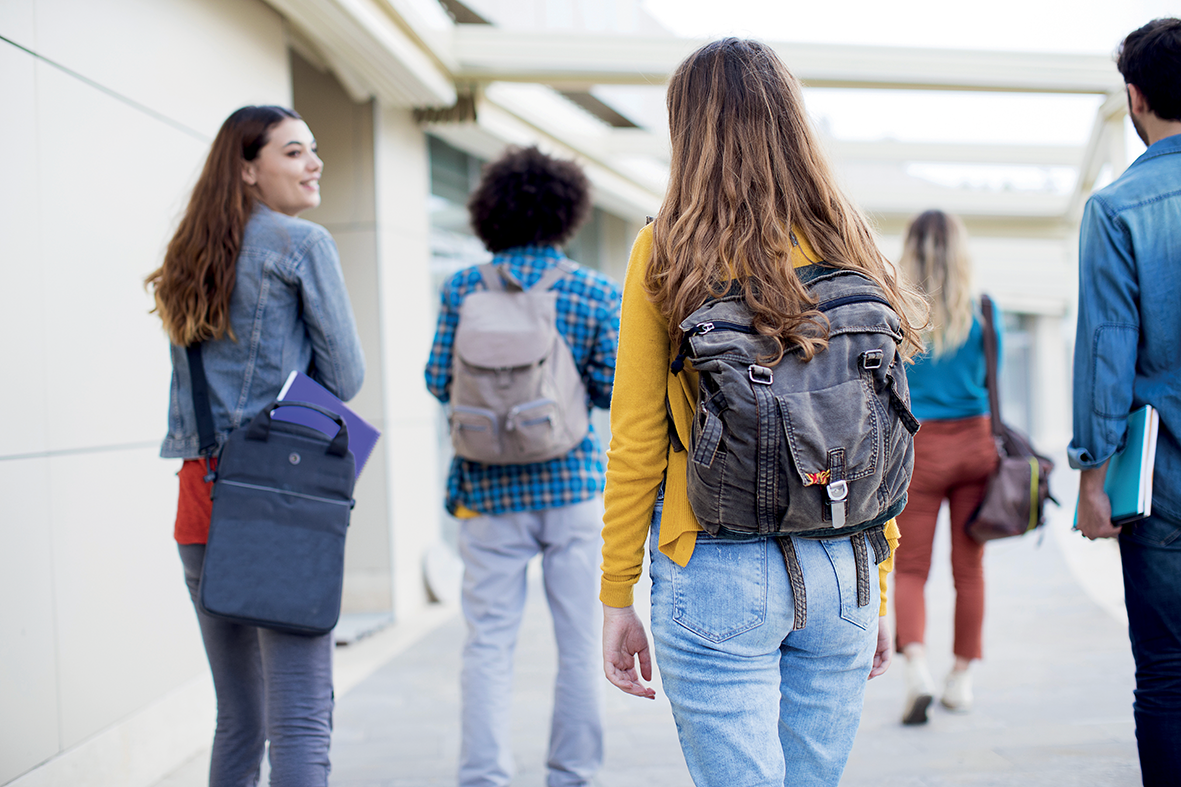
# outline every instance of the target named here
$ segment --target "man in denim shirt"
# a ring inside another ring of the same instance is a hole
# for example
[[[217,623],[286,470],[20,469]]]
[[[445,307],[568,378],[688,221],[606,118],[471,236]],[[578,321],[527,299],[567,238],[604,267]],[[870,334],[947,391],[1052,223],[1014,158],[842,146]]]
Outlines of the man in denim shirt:
[[[451,463],[445,505],[461,522],[458,539],[465,570],[461,603],[468,627],[461,678],[462,733],[458,784],[462,787],[506,787],[513,778],[511,700],[514,647],[525,604],[527,563],[540,553],[544,586],[552,615],[559,657],[547,760],[547,787],[580,787],[588,784],[603,761],[601,646],[598,589],[605,462],[593,425],[574,448],[556,458],[524,464],[487,464],[456,456]],[[586,392],[586,407],[609,408],[613,387],[621,294],[618,284],[597,272],[570,264],[558,247],[571,237],[590,211],[589,182],[577,164],[552,158],[533,148],[513,148],[487,167],[468,204],[473,229],[492,253],[495,267],[528,290],[559,266],[572,268],[553,283],[557,329],[568,346]],[[455,338],[465,298],[488,287],[479,266],[458,271],[443,287],[437,329],[425,373],[428,390],[444,404],[451,402]]]
[[[1069,451],[1070,464],[1081,471],[1077,527],[1089,538],[1119,537],[1131,642],[1137,667],[1134,715],[1144,785],[1176,785],[1181,777],[1181,19],[1159,19],[1130,34],[1122,44],[1117,65],[1126,82],[1130,113],[1138,134],[1149,147],[1118,180],[1090,197],[1083,216],[1080,243],[1080,287],[1074,369],[1074,435]],[[1103,489],[1108,460],[1125,443],[1127,414],[1148,403],[1160,412],[1151,517],[1121,528],[1111,524],[1111,504]]]

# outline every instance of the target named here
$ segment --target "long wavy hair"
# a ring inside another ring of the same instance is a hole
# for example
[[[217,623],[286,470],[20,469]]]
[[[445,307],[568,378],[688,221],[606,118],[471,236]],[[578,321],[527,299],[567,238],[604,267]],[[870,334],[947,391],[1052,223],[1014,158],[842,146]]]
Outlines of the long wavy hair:
[[[928,210],[914,218],[907,229],[905,243],[899,267],[904,278],[926,297],[930,305],[929,339],[935,357],[957,350],[969,336],[973,318],[971,263],[966,244],[966,231],[959,217],[937,210]]]
[[[728,38],[707,44],[688,57],[672,75],[667,94],[671,141],[671,163],[668,191],[654,226],[654,249],[646,280],[647,293],[668,321],[669,338],[675,345],[682,339],[679,323],[711,297],[723,295],[734,278],[739,282],[759,333],[778,339],[780,355],[797,347],[806,361],[827,345],[828,324],[792,268],[793,227],[805,236],[827,266],[859,271],[876,281],[902,319],[904,358],[921,351],[921,337],[916,327],[925,324],[925,303],[897,279],[890,263],[879,250],[867,219],[841,191],[804,110],[801,86],[769,47],[756,41]]]
[[[145,286],[154,292],[155,307],[173,344],[183,347],[209,339],[234,338],[229,319],[229,305],[235,283],[236,263],[246,224],[254,208],[255,198],[241,176],[245,163],[254,160],[267,142],[271,129],[287,118],[302,119],[292,110],[276,106],[247,106],[237,110],[226,119],[217,134],[182,219],[167,248],[162,265],[145,278]]]

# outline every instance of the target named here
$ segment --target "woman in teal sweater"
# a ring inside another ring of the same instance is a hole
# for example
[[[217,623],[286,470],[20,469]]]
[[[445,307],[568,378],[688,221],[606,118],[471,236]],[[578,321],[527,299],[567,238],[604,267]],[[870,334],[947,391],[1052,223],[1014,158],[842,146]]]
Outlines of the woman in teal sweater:
[[[962,222],[954,216],[933,209],[918,216],[910,223],[900,267],[905,278],[930,299],[929,349],[908,372],[912,411],[923,425],[915,440],[915,461],[906,510],[897,518],[902,538],[896,555],[894,596],[897,647],[907,662],[907,692],[902,721],[906,724],[924,724],[936,689],[926,661],[924,588],[929,571],[937,518],[944,499],[948,501],[951,522],[952,566],[955,589],[954,646],[955,664],[947,679],[940,703],[954,712],[967,712],[973,703],[969,668],[971,661],[981,658],[984,603],[983,546],[966,534],[965,525],[984,497],[988,480],[999,459],[991,432],[982,327],[977,304],[971,297],[971,269]]]

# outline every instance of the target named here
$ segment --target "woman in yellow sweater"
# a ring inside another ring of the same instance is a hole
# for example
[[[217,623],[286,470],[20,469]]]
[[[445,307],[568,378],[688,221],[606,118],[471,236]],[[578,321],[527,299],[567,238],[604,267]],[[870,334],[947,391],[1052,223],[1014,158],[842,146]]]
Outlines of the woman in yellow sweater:
[[[838,784],[859,722],[865,681],[885,671],[890,659],[890,639],[884,623],[884,578],[893,561],[882,554],[870,605],[857,605],[857,583],[873,566],[858,568],[850,538],[789,538],[806,591],[806,625],[802,625],[778,539],[723,530],[713,536],[699,528],[687,495],[687,453],[672,446],[670,420],[680,443],[688,446],[699,378],[689,367],[675,375],[669,367],[682,336],[679,324],[693,311],[737,282],[764,335],[776,337],[782,350],[819,351],[826,343],[814,305],[796,270],[813,265],[856,270],[877,281],[901,320],[907,356],[921,346],[911,316],[924,309],[917,297],[897,284],[863,216],[838,189],[805,114],[800,85],[768,47],[753,41],[727,39],[704,46],[679,66],[667,88],[672,152],[668,191],[658,219],[641,232],[633,248],[625,281],[608,454],[601,600],[604,605],[604,662],[608,680],[627,693],[651,698],[651,656],[644,627],[632,607],[633,586],[641,574],[646,543],[651,555],[653,639],[689,769],[696,785]],[[898,529],[892,519],[884,527],[890,551],[897,545]]]

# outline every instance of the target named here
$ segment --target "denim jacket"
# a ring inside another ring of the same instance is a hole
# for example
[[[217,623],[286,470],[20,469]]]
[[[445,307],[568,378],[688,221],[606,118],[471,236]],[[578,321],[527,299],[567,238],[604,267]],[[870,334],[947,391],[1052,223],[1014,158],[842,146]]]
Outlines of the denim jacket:
[[[1073,386],[1074,434],[1068,453],[1071,466],[1080,470],[1100,466],[1125,444],[1127,413],[1149,403],[1159,411],[1160,422],[1154,478],[1153,512],[1181,524],[1181,248],[1181,134],[1156,141],[1116,181],[1092,196],[1085,207],[1080,238],[1080,283]]]
[[[272,211],[260,202],[247,224],[236,266],[235,286],[230,303],[230,322],[234,336],[205,342],[201,348],[219,448],[232,429],[242,426],[277,396],[291,370],[311,371],[313,377],[342,400],[350,400],[359,391],[364,375],[364,359],[335,244],[329,233],[319,225]],[[198,440],[187,357],[184,347],[171,346],[172,372],[169,413],[169,430],[160,450],[162,458],[197,458]]]

